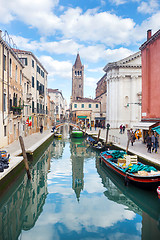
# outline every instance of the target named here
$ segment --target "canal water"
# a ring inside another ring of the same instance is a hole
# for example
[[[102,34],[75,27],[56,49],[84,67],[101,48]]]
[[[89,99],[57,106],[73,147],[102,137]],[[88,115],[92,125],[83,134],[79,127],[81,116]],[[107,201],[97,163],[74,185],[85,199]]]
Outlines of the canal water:
[[[116,175],[99,162],[99,153],[87,146],[84,139],[76,139],[72,140],[66,136],[62,140],[54,139],[39,159],[34,159],[30,165],[32,178],[31,181],[27,181],[26,174],[21,175],[1,199],[0,204],[0,239],[5,240],[59,240],[63,239],[68,240],[77,240],[81,239],[88,240],[95,239],[102,240],[107,239],[118,240],[122,239],[128,240],[149,239],[160,240],[160,202],[156,193],[147,191],[131,186],[125,187],[123,181]]]

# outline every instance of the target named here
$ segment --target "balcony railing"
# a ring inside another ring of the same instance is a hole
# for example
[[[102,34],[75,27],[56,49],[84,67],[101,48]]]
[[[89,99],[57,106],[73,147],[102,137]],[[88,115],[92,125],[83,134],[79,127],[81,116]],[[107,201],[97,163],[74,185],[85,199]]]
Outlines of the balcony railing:
[[[11,106],[10,111],[13,111],[13,114],[16,115],[21,115],[22,113],[22,109],[23,111],[24,106]]]

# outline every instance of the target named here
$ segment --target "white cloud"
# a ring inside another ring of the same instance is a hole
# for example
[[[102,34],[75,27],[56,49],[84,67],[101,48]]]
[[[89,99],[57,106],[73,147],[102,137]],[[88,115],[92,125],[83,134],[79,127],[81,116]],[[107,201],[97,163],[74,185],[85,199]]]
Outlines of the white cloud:
[[[159,6],[158,0],[151,0],[147,1],[143,1],[141,2],[139,7],[137,8],[138,12],[140,12],[145,14],[149,13],[149,14],[153,13],[158,10]]]
[[[114,4],[119,5],[123,4],[127,2],[127,0],[110,0],[110,2]]]
[[[72,72],[72,64],[68,61],[58,61],[53,59],[52,57],[48,56],[42,56],[40,57],[39,58],[40,62],[42,63],[49,73],[49,77],[50,79],[55,76],[59,76],[63,79],[64,78],[71,79],[72,74],[71,70]]]

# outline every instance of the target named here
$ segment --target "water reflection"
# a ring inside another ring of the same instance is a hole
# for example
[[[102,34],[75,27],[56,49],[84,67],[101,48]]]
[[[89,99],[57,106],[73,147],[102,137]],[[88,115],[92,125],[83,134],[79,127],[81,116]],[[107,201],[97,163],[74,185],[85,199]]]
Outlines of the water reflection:
[[[33,162],[31,170],[32,178],[32,182],[27,182],[26,175],[22,177],[16,185],[1,202],[0,208],[1,222],[0,235],[2,239],[43,239],[47,240],[56,239],[135,239],[147,239],[148,234],[153,234],[153,239],[157,239],[159,232],[159,227],[158,229],[160,208],[158,197],[138,189],[133,186],[126,188],[120,178],[100,164],[99,159],[99,154],[92,149],[86,147],[84,139],[69,139],[66,133],[66,139],[58,140],[54,140],[39,160]]]
[[[102,163],[103,164],[100,163],[99,158],[97,158],[96,163],[97,171],[102,179],[102,183],[106,188],[107,189],[104,193],[105,196],[112,201],[122,204],[128,207],[128,209],[142,216],[142,238],[140,239],[160,239],[160,202],[157,196],[157,193],[141,189],[131,185],[128,187],[125,186],[124,181],[115,174]]]
[[[22,229],[27,230],[32,229],[35,224],[37,220],[43,209],[43,205],[45,204],[45,200],[47,195],[47,172],[48,166],[46,155],[48,154],[48,150],[45,153],[33,167],[31,170],[31,174],[32,178],[31,181],[28,181],[26,175],[23,176],[23,180],[21,177],[18,181],[17,179],[16,189],[14,185],[10,190],[10,194],[5,195],[1,198],[0,213],[1,218],[0,227],[0,239],[17,239]],[[17,187],[17,182],[19,184]]]

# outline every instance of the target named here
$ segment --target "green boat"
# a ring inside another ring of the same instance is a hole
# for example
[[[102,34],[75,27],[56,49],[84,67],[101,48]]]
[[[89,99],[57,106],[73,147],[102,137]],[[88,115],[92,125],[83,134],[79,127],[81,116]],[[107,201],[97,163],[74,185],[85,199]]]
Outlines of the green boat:
[[[71,137],[74,138],[80,138],[84,137],[84,135],[82,131],[78,130],[73,130],[71,134]]]

